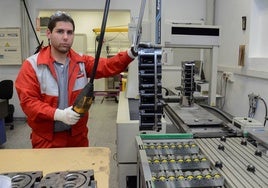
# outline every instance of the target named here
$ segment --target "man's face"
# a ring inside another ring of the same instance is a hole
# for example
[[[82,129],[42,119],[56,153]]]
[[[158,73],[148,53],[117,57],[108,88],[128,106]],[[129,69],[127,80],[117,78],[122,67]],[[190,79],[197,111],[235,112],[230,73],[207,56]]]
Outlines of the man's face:
[[[67,53],[70,49],[73,43],[74,36],[73,25],[69,22],[68,22],[61,21],[57,22],[55,27],[51,33],[50,30],[47,30],[47,36],[50,41],[51,47],[55,50],[61,53]]]

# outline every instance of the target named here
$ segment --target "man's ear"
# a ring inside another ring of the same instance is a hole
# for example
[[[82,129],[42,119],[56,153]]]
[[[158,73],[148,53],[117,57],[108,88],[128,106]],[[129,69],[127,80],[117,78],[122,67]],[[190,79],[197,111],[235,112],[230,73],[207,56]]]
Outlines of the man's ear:
[[[46,31],[46,35],[49,40],[50,38],[51,32],[48,28]]]

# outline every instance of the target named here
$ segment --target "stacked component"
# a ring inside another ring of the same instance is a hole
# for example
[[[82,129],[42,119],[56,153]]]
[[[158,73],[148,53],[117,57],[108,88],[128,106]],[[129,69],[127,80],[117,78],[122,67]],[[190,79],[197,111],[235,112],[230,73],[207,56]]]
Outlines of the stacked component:
[[[96,186],[96,182],[94,179],[94,175],[93,170],[88,170],[90,171],[67,171],[50,173],[45,176],[41,181],[39,185],[39,187],[44,188],[51,188],[55,187],[55,188],[59,187],[70,188],[78,187],[91,188],[95,188]]]
[[[161,121],[163,110],[162,103],[159,101],[162,99],[161,70],[161,49],[157,48],[144,48],[139,50],[139,89],[140,101],[139,110],[140,130],[157,130],[157,131],[161,129]]]
[[[194,73],[195,64],[194,62],[190,62],[186,61],[187,62],[182,62],[182,77],[181,75],[182,98],[181,102],[182,106],[192,106],[193,104],[193,94],[195,90]]]
[[[57,187],[70,188],[78,187],[85,188],[96,188],[97,184],[95,180],[94,179],[94,171],[92,170],[85,170],[83,171],[65,171],[50,173],[43,177],[43,175],[42,171],[23,172],[5,173],[3,175],[10,177],[12,181],[12,187],[15,188],[36,188],[34,187],[41,188],[59,188]]]
[[[139,177],[140,187],[144,187],[148,188],[153,187],[157,188],[176,187],[207,187],[205,188],[214,187],[224,187],[224,178],[214,166],[210,162],[191,138],[180,138],[181,135],[174,139],[166,139],[166,134],[164,139],[161,139],[161,135],[152,135],[148,140],[149,135],[141,135],[136,138],[139,149]],[[153,140],[152,137],[156,137]]]
[[[10,177],[12,182],[12,188],[32,188],[37,187],[37,186],[40,182],[43,176],[43,175],[42,171],[31,171],[29,172],[13,172],[1,174],[2,175],[4,175]]]

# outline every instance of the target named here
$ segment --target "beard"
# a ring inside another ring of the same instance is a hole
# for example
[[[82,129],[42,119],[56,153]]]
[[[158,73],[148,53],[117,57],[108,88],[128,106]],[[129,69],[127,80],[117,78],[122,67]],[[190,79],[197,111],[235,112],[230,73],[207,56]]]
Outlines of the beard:
[[[64,42],[58,42],[55,40],[50,40],[50,44],[53,49],[58,53],[64,54],[68,53],[71,48],[73,42],[68,42],[70,43]]]
[[[71,50],[71,45],[60,45],[54,48],[60,53],[63,53],[64,54],[68,52],[69,52],[70,48]]]

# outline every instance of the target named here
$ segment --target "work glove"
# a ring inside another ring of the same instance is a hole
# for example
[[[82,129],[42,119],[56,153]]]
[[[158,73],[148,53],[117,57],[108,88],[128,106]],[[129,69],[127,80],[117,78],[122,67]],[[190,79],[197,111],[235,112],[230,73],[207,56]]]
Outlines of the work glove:
[[[131,48],[127,50],[127,52],[130,58],[131,57],[132,59],[136,59],[134,58],[138,56],[138,51],[137,53],[134,49],[134,46],[131,46]]]
[[[57,121],[61,121],[66,124],[71,125],[73,125],[77,123],[80,118],[80,114],[79,114],[72,110],[72,106],[69,107],[64,109],[65,110],[60,109],[56,109],[54,116],[54,120]]]

